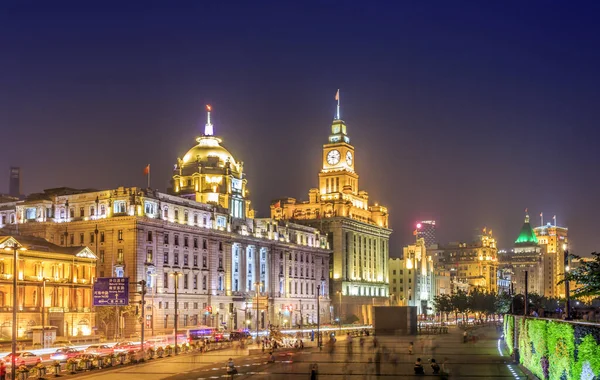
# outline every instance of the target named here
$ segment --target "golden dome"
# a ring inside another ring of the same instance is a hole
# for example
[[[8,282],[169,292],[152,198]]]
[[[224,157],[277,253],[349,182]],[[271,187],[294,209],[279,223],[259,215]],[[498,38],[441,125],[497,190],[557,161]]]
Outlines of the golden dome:
[[[183,157],[183,164],[192,163],[198,161],[207,161],[208,157],[218,157],[223,164],[228,161],[233,165],[237,165],[235,160],[229,151],[220,145],[221,139],[211,136],[203,136],[196,139],[199,144],[191,148]]]

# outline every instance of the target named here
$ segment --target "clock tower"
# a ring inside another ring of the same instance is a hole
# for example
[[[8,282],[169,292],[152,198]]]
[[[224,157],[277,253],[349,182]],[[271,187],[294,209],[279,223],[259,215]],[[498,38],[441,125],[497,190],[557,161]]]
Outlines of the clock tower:
[[[293,198],[281,198],[271,202],[271,218],[282,220],[288,220],[320,229],[327,237],[333,252],[329,264],[330,286],[330,298],[335,299],[332,319],[338,318],[343,323],[352,320],[352,316],[358,317],[362,323],[369,324],[373,322],[373,307],[387,305],[389,300],[389,280],[388,270],[389,248],[389,238],[392,232],[388,225],[389,214],[387,208],[377,203],[370,203],[367,191],[359,190],[358,175],[355,170],[356,161],[354,148],[350,143],[345,122],[339,117],[339,90],[336,96],[338,103],[336,116],[332,123],[328,140],[323,146],[322,167],[318,174],[318,187],[309,189],[308,201],[298,201]]]
[[[350,139],[347,134],[347,128],[344,121],[335,118],[331,126],[331,133],[328,140],[328,143],[323,145],[323,163],[322,168],[319,174],[319,191],[321,195],[336,193],[348,193],[356,195],[358,192],[358,175],[354,169],[355,161],[354,148],[350,143]]]

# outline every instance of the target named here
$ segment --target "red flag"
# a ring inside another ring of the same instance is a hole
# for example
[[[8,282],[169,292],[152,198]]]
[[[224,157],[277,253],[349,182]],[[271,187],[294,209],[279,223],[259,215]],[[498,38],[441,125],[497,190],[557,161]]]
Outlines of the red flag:
[[[335,96],[335,100],[338,101],[339,101],[339,89],[338,89]]]
[[[413,235],[416,236],[417,236],[418,232],[416,229],[413,231]]]
[[[144,171],[144,175],[149,175],[150,173],[150,164],[149,164],[145,167]]]
[[[280,208],[281,206],[281,202],[279,201],[277,201],[274,205],[275,208]]]

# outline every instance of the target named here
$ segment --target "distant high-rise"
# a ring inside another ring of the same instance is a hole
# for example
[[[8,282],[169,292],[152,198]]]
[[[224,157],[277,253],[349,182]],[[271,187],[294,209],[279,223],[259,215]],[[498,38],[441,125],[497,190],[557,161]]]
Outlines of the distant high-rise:
[[[425,246],[428,247],[432,245],[437,243],[436,234],[436,222],[433,220],[428,220],[424,221],[417,222],[416,229],[416,239],[423,238],[425,242]]]
[[[20,167],[10,167],[9,191],[9,195],[16,198],[20,197],[21,193]]]

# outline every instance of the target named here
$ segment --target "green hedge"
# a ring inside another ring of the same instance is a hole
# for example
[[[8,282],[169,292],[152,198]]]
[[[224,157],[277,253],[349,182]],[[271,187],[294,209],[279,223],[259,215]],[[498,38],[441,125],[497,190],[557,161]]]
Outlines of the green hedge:
[[[514,316],[506,314],[504,317],[504,339],[506,344],[508,348],[509,354],[512,355],[513,354],[514,334]]]
[[[518,342],[520,358],[520,362],[540,379],[561,380],[577,380],[581,379],[592,380],[600,378],[600,344],[597,340],[600,335],[600,326],[585,325],[585,335],[581,334],[580,325],[559,321],[535,318],[517,318],[516,322],[514,316],[505,316],[504,327],[507,346],[511,349],[511,340],[514,323],[518,323]],[[574,331],[577,325],[579,335],[576,342]]]

